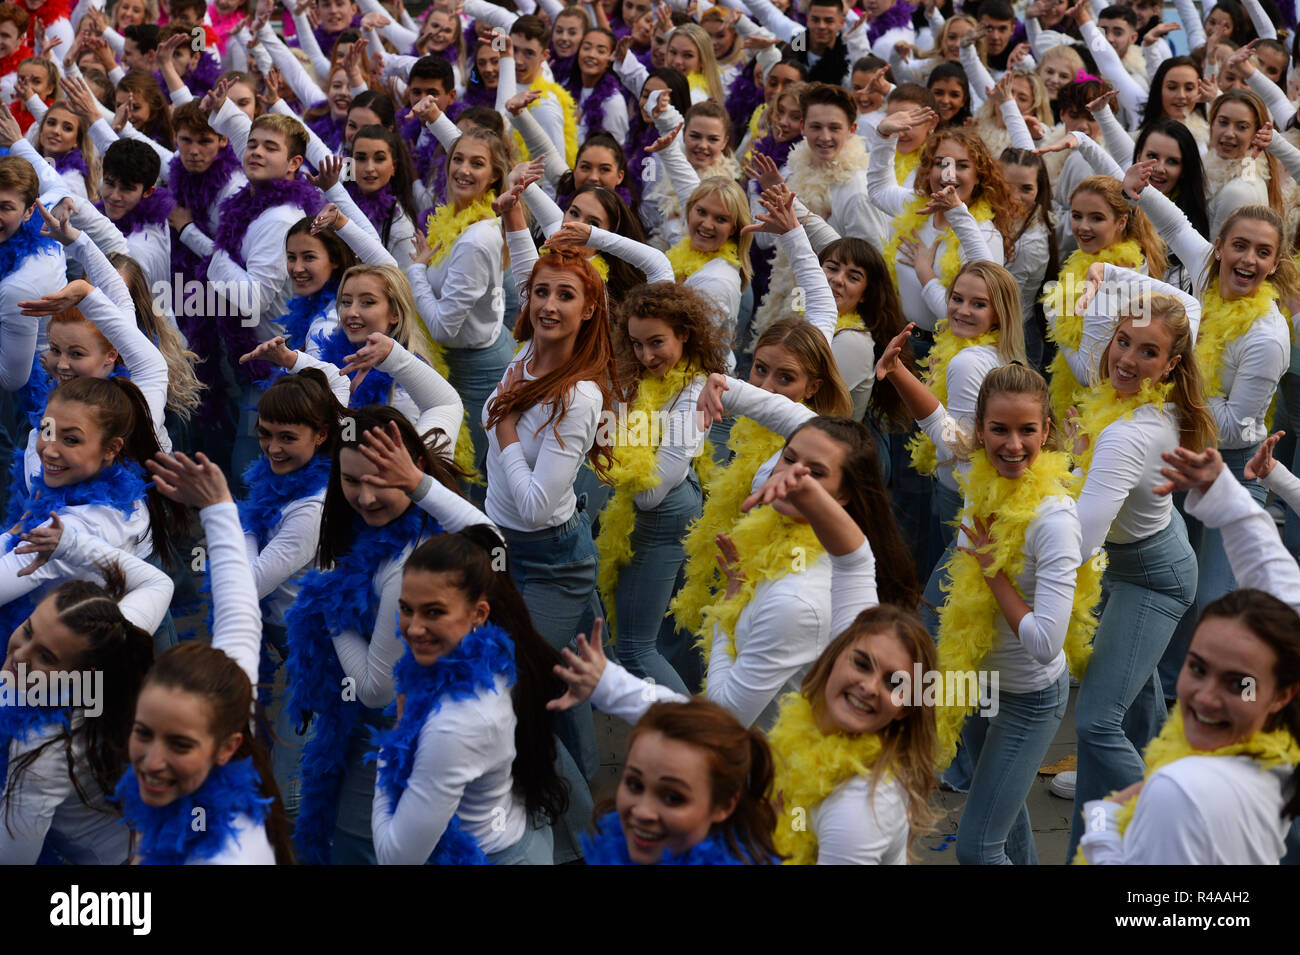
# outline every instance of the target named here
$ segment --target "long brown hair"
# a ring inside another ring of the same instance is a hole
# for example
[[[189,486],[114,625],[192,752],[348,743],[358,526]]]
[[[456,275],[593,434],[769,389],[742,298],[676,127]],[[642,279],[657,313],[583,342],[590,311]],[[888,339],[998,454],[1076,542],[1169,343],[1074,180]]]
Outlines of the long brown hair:
[[[1268,109],[1258,94],[1247,88],[1236,88],[1223,93],[1214,100],[1210,107],[1209,122],[1212,130],[1216,115],[1226,103],[1237,102],[1244,104],[1251,111],[1257,133],[1266,123],[1273,122]],[[1280,168],[1277,158],[1271,153],[1263,152],[1269,173],[1267,185],[1268,206],[1277,209],[1283,209],[1280,178]]]
[[[1300,292],[1300,273],[1293,258],[1293,248],[1288,240],[1282,215],[1267,206],[1247,205],[1235,209],[1223,224],[1215,241],[1215,247],[1208,257],[1204,266],[1206,270],[1206,288],[1218,285],[1218,268],[1215,264],[1220,245],[1230,233],[1233,226],[1239,221],[1246,219],[1265,222],[1274,228],[1278,235],[1278,258],[1275,272],[1268,279],[1280,293],[1284,302]]]
[[[657,732],[666,738],[699,748],[706,754],[710,770],[711,806],[716,807],[737,799],[735,810],[722,822],[714,824],[710,833],[720,833],[733,854],[757,864],[770,864],[778,858],[773,839],[777,819],[770,799],[774,778],[774,763],[768,743],[761,732],[744,726],[728,711],[716,703],[694,698],[688,702],[660,702],[649,708],[627,736],[628,752],[642,734]]]
[[[930,801],[938,785],[933,762],[937,744],[937,728],[934,708],[919,704],[907,706],[905,718],[891,722],[881,731],[882,749],[877,765],[885,769],[901,783],[907,796],[907,812],[911,840],[931,828],[938,817]],[[835,637],[814,663],[802,681],[800,692],[809,701],[815,713],[821,713],[826,707],[825,690],[837,660],[862,637],[877,633],[892,633],[908,651],[914,664],[919,664],[923,673],[938,672],[938,655],[934,641],[915,612],[885,603],[861,612],[844,632]],[[872,792],[881,777],[880,772],[872,775]]]
[[[1145,256],[1147,274],[1156,277],[1163,276],[1168,267],[1165,243],[1150,220],[1140,208],[1130,206],[1124,198],[1122,183],[1110,176],[1097,175],[1083,179],[1071,194],[1070,199],[1082,192],[1092,193],[1102,199],[1116,219],[1127,218],[1122,240],[1136,241]]]
[[[929,179],[938,147],[947,141],[953,141],[966,150],[974,167],[976,181],[971,194],[971,203],[987,198],[994,213],[993,222],[1003,242],[1004,260],[1011,260],[1017,223],[1022,214],[1020,204],[1013,195],[1002,173],[1000,166],[991,155],[983,140],[975,130],[956,126],[940,129],[930,135],[922,149],[915,179],[917,194],[929,197]]]
[[[754,351],[767,346],[778,346],[790,352],[798,361],[811,380],[821,379],[821,387],[804,403],[818,414],[845,418],[852,413],[852,401],[825,335],[818,329],[802,318],[791,316],[772,323],[755,342]]]
[[[620,389],[618,371],[615,363],[605,287],[592,265],[575,250],[552,251],[538,260],[521,295],[522,307],[513,332],[516,341],[531,342],[535,332],[529,293],[541,269],[567,272],[576,278],[584,296],[584,302],[593,308],[591,318],[583,322],[575,341],[573,354],[565,364],[536,379],[522,381],[511,391],[497,394],[490,404],[485,429],[490,431],[506,416],[539,405],[550,405],[549,416],[542,427],[556,426],[568,409],[570,394],[579,382],[590,381],[601,391],[603,412],[611,412]],[[597,429],[596,438],[586,455],[599,474],[604,474],[612,457],[609,436]]]
[[[255,701],[252,683],[237,662],[221,650],[196,641],[186,641],[170,649],[156,660],[144,681],[144,686],[155,685],[193,695],[209,718],[208,728],[218,747],[235,734],[242,734],[242,739],[230,761],[249,758],[259,775],[261,795],[272,799],[265,824],[268,838],[274,850],[277,865],[290,865],[294,862],[288,821],[265,748],[255,734],[259,723],[262,734],[268,732],[264,719],[249,719]]]

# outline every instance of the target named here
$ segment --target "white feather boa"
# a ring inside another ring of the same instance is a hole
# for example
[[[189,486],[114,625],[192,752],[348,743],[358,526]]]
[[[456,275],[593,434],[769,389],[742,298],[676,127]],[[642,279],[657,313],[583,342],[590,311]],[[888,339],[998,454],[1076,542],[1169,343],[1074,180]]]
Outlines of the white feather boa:
[[[849,182],[868,168],[869,157],[863,138],[855,135],[850,138],[834,161],[827,163],[815,162],[806,140],[801,142],[790,152],[785,169],[785,178],[790,189],[812,213],[828,220],[831,214],[831,189]],[[753,322],[755,341],[769,325],[790,313],[789,301],[796,283],[793,268],[782,248],[778,247],[772,265],[767,295],[756,311]]]

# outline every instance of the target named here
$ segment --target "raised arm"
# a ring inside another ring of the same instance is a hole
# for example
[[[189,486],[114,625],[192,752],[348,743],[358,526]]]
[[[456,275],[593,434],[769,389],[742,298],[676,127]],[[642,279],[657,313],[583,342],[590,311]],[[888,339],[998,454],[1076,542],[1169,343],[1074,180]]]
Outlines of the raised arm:
[[[262,633],[262,621],[253,571],[248,562],[237,507],[232,500],[204,507],[199,513],[206,537],[207,552],[211,576],[214,620],[212,646],[223,651],[240,666],[253,686],[257,687]]]
[[[1130,116],[1140,116],[1148,98],[1148,91],[1142,88],[1127,71],[1115,50],[1090,18],[1080,23],[1081,32],[1095,58],[1101,76],[1117,90],[1120,104]]]

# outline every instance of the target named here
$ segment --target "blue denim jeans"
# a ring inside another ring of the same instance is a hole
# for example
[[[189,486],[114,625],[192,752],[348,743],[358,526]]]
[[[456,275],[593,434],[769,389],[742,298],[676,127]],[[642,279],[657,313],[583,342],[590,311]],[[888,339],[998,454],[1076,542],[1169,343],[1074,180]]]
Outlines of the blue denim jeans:
[[[1237,587],[1218,529],[1205,527],[1200,521],[1189,515],[1184,515],[1188,539],[1198,559],[1199,568],[1195,602],[1184,614],[1160,662],[1158,670],[1166,699],[1176,698],[1176,683],[1201,612],[1205,607]],[[1247,448],[1220,450],[1225,464],[1262,507],[1268,492],[1258,480],[1245,481],[1244,468],[1257,451],[1258,445]]]
[[[1026,801],[1043,758],[1066,712],[1068,701],[1068,673],[1063,673],[1054,684],[1042,690],[1024,694],[1001,692],[997,716],[967,719],[961,742],[975,761],[974,776],[958,829],[956,854],[960,864],[1039,864]]]
[[[615,593],[617,616],[616,647],[619,661],[632,673],[684,694],[688,692],[683,679],[661,654],[658,643],[668,604],[674,592],[685,557],[683,542],[687,525],[701,514],[702,494],[698,479],[692,471],[653,510],[636,510],[632,540],[633,558],[620,572]]]
[[[1181,618],[1194,601],[1197,563],[1180,516],[1175,511],[1169,526],[1139,543],[1106,545],[1109,562],[1103,581],[1107,600],[1094,641],[1094,649],[1076,701],[1075,724],[1077,735],[1078,769],[1068,859],[1072,859],[1083,829],[1082,808],[1087,801],[1101,798],[1142,778],[1146,768],[1140,752],[1161,727],[1167,711],[1156,668]]]
[[[469,433],[474,447],[475,464],[481,474],[485,474],[485,465],[488,443],[482,424],[482,413],[484,404],[498,384],[515,353],[517,344],[510,333],[503,327],[494,343],[479,349],[449,347],[444,349],[451,384],[461,396],[467,417]],[[471,500],[481,508],[486,491],[482,485],[469,485],[466,489]],[[453,434],[448,437],[454,442],[457,436]]]
[[[307,737],[307,733],[300,733],[297,721],[292,717],[291,708],[288,704],[288,686],[284,693],[272,701],[272,714],[273,738],[268,741],[273,774],[287,815],[292,820],[296,819],[300,803],[301,783],[299,768],[301,753]],[[272,646],[281,660],[287,659],[287,631],[284,625],[264,622],[263,626],[264,640]]]
[[[524,834],[517,844],[487,856],[490,865],[552,865],[553,845],[551,828],[543,823],[539,828],[531,820],[526,826]]]
[[[927,629],[937,642],[938,636],[938,612],[944,601],[943,585],[948,581],[948,575],[944,569],[952,555],[956,539],[956,522],[964,501],[960,492],[949,488],[934,479],[931,503],[930,531],[932,544],[938,556],[925,586],[920,612]]]
[[[331,842],[330,865],[377,865],[377,859],[373,844],[371,816],[377,769],[376,764],[365,760],[366,755],[373,751],[372,734],[374,730],[391,728],[395,721],[384,717],[379,709],[368,709],[347,743],[347,771],[341,785],[334,833]]]

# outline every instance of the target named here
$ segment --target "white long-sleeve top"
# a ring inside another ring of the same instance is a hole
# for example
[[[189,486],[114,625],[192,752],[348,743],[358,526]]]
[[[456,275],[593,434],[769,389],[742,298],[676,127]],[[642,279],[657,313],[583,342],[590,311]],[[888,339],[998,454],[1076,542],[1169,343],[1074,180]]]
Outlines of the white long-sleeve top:
[[[495,342],[502,328],[505,298],[501,295],[503,238],[499,219],[493,218],[475,223],[465,230],[442,259],[427,266],[412,262],[406,270],[421,315],[435,341],[451,347],[466,348],[484,348]]]
[[[799,427],[818,415],[807,406],[737,379],[728,376],[726,380],[727,389],[722,396],[724,412],[728,415],[747,417],[788,440]],[[751,491],[757,491],[767,479],[783,452],[779,451],[760,466],[751,483]]]
[[[1115,50],[1094,22],[1089,21],[1080,25],[1080,31],[1095,59],[1101,76],[1117,90],[1119,106],[1131,117],[1141,117],[1150,91],[1136,80],[1126,67]]]
[[[1045,498],[1026,530],[1024,547],[1025,565],[1012,581],[1030,608],[1015,634],[1003,614],[996,612],[994,644],[982,663],[983,669],[1000,671],[1000,686],[1004,692],[1021,693],[1037,692],[1052,685],[1067,667],[1063,649],[1072,610],[1080,554],[1081,530],[1074,501],[1067,496]],[[918,422],[939,449],[943,449],[943,432],[955,425],[942,404],[931,415]],[[964,532],[958,531],[957,547],[971,546]],[[962,595],[954,593],[948,599],[961,599]]]
[[[1260,479],[1267,489],[1281,499],[1294,510],[1300,510],[1300,480],[1280,462],[1275,462],[1274,466],[1268,475]]]
[[[630,121],[627,103],[617,91],[603,102],[604,114],[603,125],[600,130],[589,130],[581,108],[582,104],[591,96],[593,89],[583,87],[578,102],[578,142],[583,142],[593,132],[601,131],[608,132],[621,144],[626,142],[630,129]]]
[[[394,624],[400,597],[403,565],[416,544],[411,543],[378,567],[372,578],[373,591],[380,599],[370,640],[366,641],[357,631],[347,630],[333,637],[332,642],[345,675],[355,680],[358,700],[367,707],[384,707],[395,698],[393,669],[403,650],[403,642]],[[414,505],[432,515],[446,533],[454,533],[474,524],[491,524],[483,512],[459,495],[431,479],[424,480],[413,496]]]
[[[961,433],[970,434],[974,431],[978,395],[987,374],[1006,363],[995,347],[988,346],[970,346],[957,353],[948,365],[946,376],[948,405],[945,409],[946,416]],[[943,440],[935,440],[937,466],[935,475],[942,484],[952,490],[958,490],[954,469],[957,464],[953,449]],[[938,432],[942,436],[943,430],[941,425]]]
[[[1290,364],[1291,330],[1274,303],[1266,313],[1255,321],[1246,333],[1224,347],[1221,374],[1222,393],[1209,397],[1208,405],[1219,431],[1221,450],[1252,447],[1268,434],[1265,419],[1278,383]],[[1139,204],[1178,257],[1195,277],[1193,288],[1207,288],[1213,274],[1213,246],[1195,231],[1179,209],[1156,189],[1147,187],[1139,194]]]
[[[70,762],[81,790],[87,794],[89,804],[83,803],[69,774],[69,755],[64,744],[56,743],[63,730],[58,723],[24,741],[14,740],[9,743],[10,770],[24,755],[46,746],[15,783],[11,778],[0,803],[0,816],[7,824],[0,827],[0,865],[35,864],[46,840],[72,864],[120,865],[126,862],[129,850],[128,834],[94,780],[88,764],[81,730],[86,716],[81,706],[72,711],[71,728],[74,738]],[[163,572],[85,532],[84,526],[67,523],[51,563],[68,569],[67,577],[94,576],[94,566],[102,562],[116,561],[126,576],[127,593],[118,604],[122,614],[134,625],[150,633],[160,625],[172,596],[172,582]],[[10,574],[0,574],[0,586],[10,581]]]
[[[407,417],[421,436],[434,429],[440,430],[454,443],[464,417],[464,405],[458,393],[430,364],[421,360],[395,341],[389,354],[376,368],[390,375],[395,382],[388,402]]]
[[[245,558],[252,571],[258,600],[267,599],[266,619],[271,623],[282,624],[286,613],[296,598],[301,578],[310,568],[318,546],[321,514],[326,489],[322,488],[316,492],[294,500],[285,505],[279,521],[271,528],[266,545],[259,550],[256,535],[244,533]]]
[[[573,487],[578,471],[594,439],[603,409],[603,397],[594,381],[581,381],[569,392],[567,412],[549,425],[550,405],[535,405],[522,412],[516,425],[518,441],[502,450],[496,427],[487,431],[489,446],[486,462],[488,485],[485,507],[488,517],[500,527],[521,532],[534,531],[565,524],[575,513],[577,502]],[[523,361],[523,380],[533,380],[526,362],[532,358],[532,344],[521,350],[511,364]],[[489,410],[500,390],[499,384],[484,406],[482,422],[486,426]]]
[[[1139,296],[1160,294],[1177,298],[1185,310],[1193,340],[1199,332],[1202,314],[1201,302],[1177,287],[1150,276],[1141,270],[1134,270],[1106,263],[1102,288],[1089,304],[1083,316],[1083,329],[1078,350],[1065,347],[1061,350],[1078,382],[1088,385],[1105,372],[1100,367],[1101,357],[1113,337],[1118,324],[1116,316],[1128,310]]]
[[[62,288],[65,284],[66,261],[61,249],[54,252],[29,255],[8,275],[0,283],[0,388],[15,392],[26,384],[30,376],[34,355],[47,324],[21,314],[19,302],[40,299],[43,295]]]

